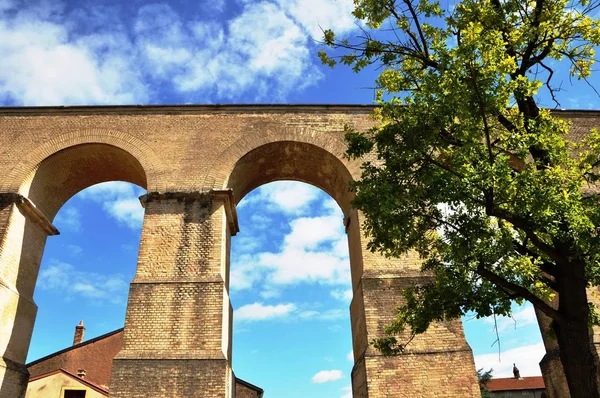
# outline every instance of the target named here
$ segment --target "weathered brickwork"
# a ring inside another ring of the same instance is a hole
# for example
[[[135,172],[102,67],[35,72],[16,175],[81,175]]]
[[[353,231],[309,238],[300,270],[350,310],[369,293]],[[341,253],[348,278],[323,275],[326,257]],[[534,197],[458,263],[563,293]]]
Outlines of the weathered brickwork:
[[[386,357],[367,357],[365,361],[368,375],[368,398],[403,397],[409,398],[420,397],[474,397],[480,394],[478,384],[473,382],[472,371],[472,354],[470,350],[460,351],[450,351],[448,346],[446,351],[442,353],[424,353],[402,355],[390,358]],[[360,397],[364,395],[353,395]]]
[[[232,386],[232,371],[225,360],[199,360],[191,359],[159,360],[145,359],[127,360],[119,359],[113,364],[112,383],[118,386],[117,390],[110,389],[110,396],[117,398],[180,397],[199,398],[232,398],[232,387],[227,390],[223,387],[227,385]]]
[[[235,389],[235,398],[262,398],[264,391],[260,388],[256,386],[236,378]]]
[[[226,230],[224,202],[202,192],[160,194],[150,192],[143,200],[146,209],[136,275],[131,284],[125,326],[123,347],[114,361],[111,392],[114,397],[131,396],[131,391],[159,391],[157,396],[230,397],[232,388],[230,345],[229,301],[226,284],[224,247],[228,242]],[[149,372],[155,367],[169,369],[163,373],[165,390],[160,381],[150,385],[133,385],[129,379],[130,372],[138,367]],[[197,372],[202,373],[211,372],[189,383],[191,387],[175,386],[179,382],[187,381]],[[199,387],[212,377],[206,386]]]
[[[203,106],[16,108],[0,108],[0,382],[0,396],[21,397],[26,373],[23,368],[37,308],[31,299],[46,238],[55,233],[51,222],[59,208],[75,193],[98,182],[120,180],[135,183],[147,189],[144,223],[136,275],[131,285],[122,347],[113,364],[111,394],[116,397],[229,397],[234,395],[231,365],[231,333],[232,311],[228,295],[230,238],[238,231],[234,205],[251,190],[266,182],[289,179],[310,183],[328,192],[342,208],[349,242],[353,292],[351,315],[355,363],[352,374],[354,397],[478,396],[474,365],[460,322],[441,323],[413,341],[405,354],[391,358],[379,356],[369,342],[382,334],[383,327],[393,316],[401,288],[427,279],[419,271],[419,259],[411,254],[394,261],[369,252],[360,225],[360,215],[351,207],[352,193],[348,191],[348,183],[359,176],[361,164],[344,158],[343,126],[350,125],[362,131],[373,125],[372,107],[362,106]],[[577,140],[589,127],[597,127],[598,112],[561,112],[562,116],[573,121],[572,137]]]
[[[28,370],[31,377],[39,376],[60,369],[64,369],[72,374],[76,374],[80,368],[86,370],[86,379],[94,383],[104,387],[109,387],[111,374],[112,360],[116,354],[120,351],[123,341],[123,334],[121,329],[98,338],[90,340],[40,359],[28,364]]]

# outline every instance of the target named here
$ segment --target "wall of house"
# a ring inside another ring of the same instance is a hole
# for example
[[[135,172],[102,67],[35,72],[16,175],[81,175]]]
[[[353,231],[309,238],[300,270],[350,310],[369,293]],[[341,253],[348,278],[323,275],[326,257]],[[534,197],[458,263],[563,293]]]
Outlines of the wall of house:
[[[110,384],[110,378],[112,366],[112,360],[121,348],[123,344],[123,331],[118,332],[104,338],[89,342],[85,342],[80,346],[56,355],[50,358],[44,360],[33,362],[28,368],[31,378],[36,376],[51,372],[58,369],[64,369],[71,373],[76,374],[80,368],[86,370],[86,378],[94,383],[107,388]]]
[[[105,398],[107,395],[101,393],[79,382],[75,379],[63,373],[56,373],[56,374],[41,378],[33,381],[28,384],[26,395],[26,398],[62,398],[64,389],[86,390],[86,398]]]
[[[524,398],[545,398],[542,394],[545,390],[516,390],[514,391],[506,391],[490,392],[490,397],[495,398],[517,398],[515,397]]]
[[[236,383],[235,392],[235,398],[256,398],[258,397],[258,393],[257,391],[246,386],[240,383]]]

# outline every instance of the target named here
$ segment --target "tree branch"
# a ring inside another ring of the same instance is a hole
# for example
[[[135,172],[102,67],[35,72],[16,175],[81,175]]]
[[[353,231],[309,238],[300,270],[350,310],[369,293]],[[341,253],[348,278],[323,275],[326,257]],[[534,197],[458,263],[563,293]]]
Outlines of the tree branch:
[[[540,267],[543,272],[556,278],[558,271],[556,265],[548,262],[542,258],[540,254],[530,249],[525,245],[513,239],[513,244],[517,253],[524,256],[529,256],[536,259],[538,259],[543,262]]]
[[[416,27],[420,38],[422,43],[424,55],[425,55],[426,59],[430,59],[427,42],[423,33],[418,17],[410,0],[403,0],[403,1],[407,6],[413,18]]]
[[[532,303],[536,309],[538,309],[546,315],[556,321],[561,321],[562,317],[557,310],[553,308],[547,303],[532,293],[528,289],[508,281],[502,277],[487,269],[481,264],[476,268],[476,273],[487,279],[496,285],[504,288],[517,294]]]
[[[555,248],[541,240],[532,229],[527,220],[495,207],[489,210],[486,207],[486,212],[489,216],[493,216],[509,222],[525,233],[528,239],[530,239],[532,244],[541,250],[541,251],[558,264],[562,264],[566,261]]]

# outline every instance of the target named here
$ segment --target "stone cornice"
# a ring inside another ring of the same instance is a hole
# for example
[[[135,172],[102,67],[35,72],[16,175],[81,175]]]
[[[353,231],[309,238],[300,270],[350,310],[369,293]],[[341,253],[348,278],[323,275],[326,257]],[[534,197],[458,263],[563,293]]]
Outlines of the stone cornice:
[[[0,204],[15,204],[24,216],[45,231],[49,235],[59,235],[60,233],[58,230],[46,217],[35,205],[32,201],[20,194],[16,193],[0,193]]]
[[[98,115],[155,114],[159,115],[170,114],[226,114],[281,113],[314,113],[369,114],[379,105],[369,104],[213,104],[209,105],[189,104],[181,105],[110,105],[76,106],[4,107],[0,107],[0,116],[59,116]],[[600,117],[600,110],[551,109],[552,113],[562,117],[588,117],[595,118]]]
[[[186,192],[150,192],[144,195],[140,196],[139,200],[143,207],[150,202],[164,200],[175,200],[183,202],[190,202],[215,200],[223,202],[229,229],[232,236],[236,235],[239,231],[239,227],[235,203],[233,196],[233,190],[229,189],[225,189],[221,190],[196,191]]]
[[[161,115],[168,114],[242,114],[265,113],[326,113],[355,114],[370,114],[377,105],[313,104],[235,104],[221,105],[125,105],[103,106],[58,106],[36,107],[0,107],[0,116],[49,116],[58,115],[63,116],[76,115],[94,115],[153,114]]]

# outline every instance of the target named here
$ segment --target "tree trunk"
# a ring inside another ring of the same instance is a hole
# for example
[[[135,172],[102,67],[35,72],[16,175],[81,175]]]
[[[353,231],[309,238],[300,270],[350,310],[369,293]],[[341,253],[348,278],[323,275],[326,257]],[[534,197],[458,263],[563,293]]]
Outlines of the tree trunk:
[[[576,398],[600,398],[600,393],[598,379],[598,359],[592,352],[589,319],[589,309],[586,290],[586,283],[584,275],[585,265],[581,264],[572,264],[562,277],[558,278],[559,296],[559,306],[558,311],[563,318],[559,321],[554,321],[553,328],[557,337],[560,354],[571,397]]]

